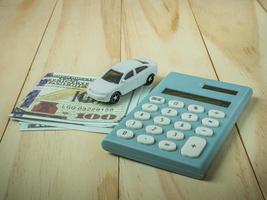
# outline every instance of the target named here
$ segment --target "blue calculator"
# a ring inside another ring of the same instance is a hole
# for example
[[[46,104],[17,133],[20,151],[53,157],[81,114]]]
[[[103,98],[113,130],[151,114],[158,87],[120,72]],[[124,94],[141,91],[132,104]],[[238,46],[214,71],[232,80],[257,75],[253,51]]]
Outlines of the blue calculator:
[[[248,87],[213,80],[172,72],[153,89],[150,94],[143,99],[136,108],[131,111],[102,141],[102,147],[109,152],[163,169],[198,179],[203,179],[211,163],[231,131],[240,114],[244,109],[252,94],[252,89]]]

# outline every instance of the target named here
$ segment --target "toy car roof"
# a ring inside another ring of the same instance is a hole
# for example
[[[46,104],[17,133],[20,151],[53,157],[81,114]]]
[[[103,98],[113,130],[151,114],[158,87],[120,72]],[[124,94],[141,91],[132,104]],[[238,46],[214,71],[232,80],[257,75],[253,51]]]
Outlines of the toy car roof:
[[[111,67],[111,69],[124,73],[126,73],[130,71],[131,70],[135,69],[135,68],[143,65],[144,64],[150,64],[150,62],[146,60],[140,59],[131,59],[123,61],[122,62],[115,65]]]

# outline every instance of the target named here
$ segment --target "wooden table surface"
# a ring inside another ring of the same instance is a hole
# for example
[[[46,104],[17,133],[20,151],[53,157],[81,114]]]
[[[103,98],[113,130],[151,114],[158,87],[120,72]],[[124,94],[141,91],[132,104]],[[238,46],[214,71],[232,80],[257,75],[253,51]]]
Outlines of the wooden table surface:
[[[0,109],[0,199],[34,200],[39,199],[71,199],[146,199],[206,199],[267,199],[267,43],[267,0],[237,0],[160,0],[100,0],[0,0],[0,84],[1,88]],[[254,91],[253,97],[210,169],[206,180],[202,181],[186,177],[108,154],[102,149],[100,144],[105,135],[78,131],[58,131],[20,132],[18,124],[8,119],[8,115],[12,109],[46,72],[59,72],[86,75],[99,75],[113,64],[130,57],[150,57],[159,64],[158,82],[170,72],[174,71],[251,86]]]

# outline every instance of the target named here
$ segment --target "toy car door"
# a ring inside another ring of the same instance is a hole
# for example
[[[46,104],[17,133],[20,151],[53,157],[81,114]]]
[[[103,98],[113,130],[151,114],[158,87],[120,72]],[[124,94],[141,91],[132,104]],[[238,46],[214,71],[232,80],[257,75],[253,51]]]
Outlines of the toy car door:
[[[126,74],[121,81],[121,90],[122,94],[125,94],[133,90],[137,87],[138,87],[137,83],[136,83],[137,81],[135,77],[135,74],[133,70],[132,70],[127,73]]]
[[[147,78],[151,73],[151,72],[147,70],[148,66],[144,65],[136,68],[135,67],[136,77],[138,77],[139,85],[140,86],[146,83]]]

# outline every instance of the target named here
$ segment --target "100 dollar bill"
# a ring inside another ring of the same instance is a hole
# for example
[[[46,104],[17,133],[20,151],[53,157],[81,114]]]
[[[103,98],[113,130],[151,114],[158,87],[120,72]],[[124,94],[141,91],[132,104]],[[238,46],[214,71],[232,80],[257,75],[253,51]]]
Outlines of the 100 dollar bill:
[[[109,133],[114,128],[102,127],[98,127],[82,125],[77,125],[65,123],[56,122],[40,121],[36,122],[33,120],[24,120],[20,121],[20,130],[23,131],[44,131],[51,130],[49,131],[60,130],[77,130],[89,132],[105,133]]]
[[[98,128],[98,124],[94,123],[90,125],[84,126],[86,125],[78,125],[80,124],[54,122],[47,121],[41,120],[32,120],[34,119],[28,120],[24,118],[18,120],[22,121],[20,123],[20,130],[23,131],[50,131],[61,130],[72,129],[86,131],[94,132],[109,133],[112,129],[109,122],[108,126],[110,127],[106,127],[106,126],[102,124],[102,126]],[[150,92],[151,88],[150,86],[144,86],[139,89],[135,91],[135,94],[128,109],[127,114],[135,107],[137,103],[138,103]]]
[[[58,122],[74,122],[82,124],[88,124],[95,123],[101,125],[108,123],[114,123],[113,126],[121,120],[125,115],[129,107],[135,106],[137,102],[134,103],[135,105],[130,106],[132,98],[135,99],[140,95],[140,91],[135,94],[132,92],[126,95],[122,96],[120,101],[116,104],[101,103],[92,99],[87,96],[86,89],[95,79],[95,77],[76,76],[72,75],[56,73],[48,73],[26,97],[18,107],[11,113],[11,117],[18,118],[30,118],[43,120],[52,119]]]
[[[59,130],[65,130],[65,128],[59,127],[54,126],[45,124],[46,125],[40,124],[31,123],[25,122],[21,122],[19,123],[20,125],[20,130],[23,131],[37,131],[52,130],[52,131]]]

